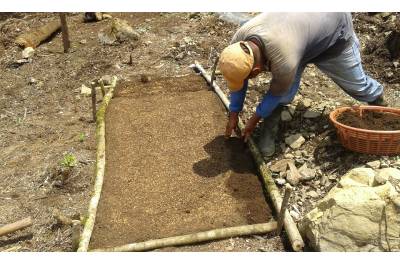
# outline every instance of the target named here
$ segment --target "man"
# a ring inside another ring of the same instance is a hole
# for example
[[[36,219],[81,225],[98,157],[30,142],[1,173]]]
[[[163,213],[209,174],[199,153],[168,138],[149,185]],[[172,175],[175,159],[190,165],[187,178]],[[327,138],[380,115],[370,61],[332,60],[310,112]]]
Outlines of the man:
[[[361,63],[358,40],[354,33],[351,14],[347,13],[266,13],[259,15],[245,23],[235,34],[229,46],[224,49],[220,56],[219,67],[231,92],[230,95],[231,103],[229,107],[230,113],[225,135],[229,138],[238,122],[238,114],[242,109],[248,85],[248,79],[253,78],[263,71],[268,71],[272,73],[272,78],[268,91],[247,123],[242,135],[246,141],[262,118],[264,119],[261,129],[261,135],[259,143],[260,150],[264,156],[272,156],[275,151],[275,142],[282,106],[291,102],[298,91],[302,74],[307,64],[313,63],[349,95],[358,100],[375,105],[386,105],[383,96],[383,88],[381,84],[364,73]]]

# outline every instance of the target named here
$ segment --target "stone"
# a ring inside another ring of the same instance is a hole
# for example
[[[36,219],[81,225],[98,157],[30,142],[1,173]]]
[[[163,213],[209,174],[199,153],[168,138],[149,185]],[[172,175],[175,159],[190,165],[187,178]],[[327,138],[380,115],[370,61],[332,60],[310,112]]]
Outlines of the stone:
[[[83,84],[81,87],[80,92],[82,95],[86,96],[90,96],[91,94],[91,88],[88,87]]]
[[[99,42],[104,45],[111,45],[115,43],[117,39],[115,35],[111,33],[101,31],[103,32],[99,32],[98,35]]]
[[[128,41],[134,40],[135,41],[139,40],[139,33],[134,30],[129,24],[126,20],[115,18],[114,18],[112,22],[111,30],[115,35],[119,42]]]
[[[78,42],[81,44],[87,44],[87,40],[85,39],[83,39]]]
[[[285,172],[288,166],[288,163],[294,160],[288,159],[283,159],[278,161],[269,167],[272,172],[280,173],[278,172]]]
[[[296,174],[289,170],[288,169],[286,179],[288,183],[292,185],[293,186],[297,186],[300,180],[297,176]]]
[[[391,182],[394,187],[400,189],[400,170],[396,168],[386,168],[379,170],[375,176],[373,184],[375,186],[384,184],[388,181]]]
[[[293,210],[291,210],[290,209],[289,214],[293,217],[294,221],[297,221],[301,219],[301,217],[299,213]]]
[[[289,159],[293,159],[294,157],[294,155],[290,153],[286,153],[285,155],[284,153],[284,158]]]
[[[373,186],[374,181],[376,173],[373,169],[369,168],[355,168],[346,173],[344,176],[342,176],[338,184],[342,187],[351,186],[349,187],[356,186],[362,186],[364,187]]]
[[[289,111],[288,111],[285,110],[281,112],[281,119],[283,122],[287,122],[292,120],[292,117]]]
[[[288,108],[288,110],[292,117],[293,115],[294,117],[296,110],[295,112],[295,107],[291,105],[289,105]]]
[[[316,191],[312,190],[306,193],[306,195],[310,196],[312,198],[318,198],[319,196],[319,195]]]
[[[321,113],[316,111],[310,110],[306,110],[306,111],[303,116],[304,118],[313,119],[321,116]]]
[[[376,160],[374,161],[373,161],[366,163],[367,166],[373,169],[377,169],[379,168],[381,164],[380,160]]]
[[[301,176],[301,181],[308,181],[314,179],[316,175],[316,170],[307,167],[307,164],[303,164],[303,166],[299,168],[299,172]]]
[[[36,78],[30,77],[28,81],[28,84],[32,85],[38,82],[36,81],[38,80],[34,79]]]
[[[275,178],[275,183],[280,186],[282,186],[286,184],[286,180],[282,178],[277,178],[276,180]]]
[[[22,52],[22,58],[27,59],[33,57],[35,51],[32,47],[29,47],[25,48]]]
[[[285,138],[285,143],[291,147],[292,149],[296,149],[300,147],[305,141],[305,139],[301,134],[297,133],[289,136]]]
[[[313,249],[317,251],[400,251],[400,239],[399,235],[400,227],[400,217],[399,210],[396,205],[396,201],[399,195],[391,183],[387,182],[383,185],[375,186],[371,186],[371,176],[375,176],[374,170],[367,168],[355,168],[344,175],[341,180],[348,178],[347,185],[343,186],[340,184],[330,190],[328,194],[316,204],[315,208],[308,212],[299,223],[299,231]],[[389,173],[398,174],[394,171]]]
[[[312,100],[308,98],[305,98],[302,103],[304,104],[302,105],[306,108],[307,108],[311,107],[312,103]]]

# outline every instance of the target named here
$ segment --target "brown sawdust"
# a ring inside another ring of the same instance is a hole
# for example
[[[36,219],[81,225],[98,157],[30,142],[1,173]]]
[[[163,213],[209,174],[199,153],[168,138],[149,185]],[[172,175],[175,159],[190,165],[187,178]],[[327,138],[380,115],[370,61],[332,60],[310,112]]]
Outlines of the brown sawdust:
[[[191,75],[175,78],[162,78],[146,83],[125,84],[120,87],[110,105],[106,115],[106,167],[104,184],[90,248],[109,247],[135,242],[186,234],[218,228],[266,222],[271,219],[271,211],[266,202],[251,156],[239,139],[224,140],[223,134],[226,118],[222,104],[213,92],[209,91],[202,78]],[[204,251],[204,247],[188,249]]]
[[[392,113],[386,112],[380,112],[365,110],[362,111],[362,116],[360,116],[360,112],[350,109],[340,114],[337,119],[340,123],[353,127],[358,128],[372,130],[380,130],[387,131],[396,130],[400,130],[400,116]]]

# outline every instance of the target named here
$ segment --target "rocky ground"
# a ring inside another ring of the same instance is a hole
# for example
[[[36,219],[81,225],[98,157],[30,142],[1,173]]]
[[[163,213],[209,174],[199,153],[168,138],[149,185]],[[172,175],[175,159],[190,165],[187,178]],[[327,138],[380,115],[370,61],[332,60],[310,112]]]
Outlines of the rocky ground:
[[[30,216],[35,220],[31,228],[0,238],[0,250],[27,251],[72,251],[72,227],[61,222],[56,219],[58,211],[72,219],[84,219],[92,186],[95,155],[95,128],[91,115],[91,102],[85,91],[92,81],[115,75],[121,80],[151,80],[153,75],[164,76],[176,76],[191,72],[188,66],[197,60],[207,68],[212,66],[215,55],[227,45],[237,26],[218,19],[218,15],[210,13],[147,13],[134,14],[126,13],[111,15],[125,20],[134,30],[129,38],[109,38],[106,34],[112,26],[111,20],[107,19],[90,23],[83,23],[83,14],[74,13],[67,16],[72,44],[70,53],[63,53],[61,35],[57,34],[30,53],[24,54],[14,41],[18,35],[58,18],[54,13],[9,13],[0,15],[0,67],[2,74],[0,81],[0,202],[0,225]],[[274,171],[274,178],[279,186],[288,181],[287,167],[276,165],[281,160],[292,161],[304,176],[296,186],[291,201],[290,214],[297,220],[312,208],[336,183],[345,172],[354,167],[365,166],[376,168],[395,167],[400,169],[400,156],[387,157],[362,155],[345,150],[339,143],[326,115],[336,107],[357,104],[314,66],[309,66],[304,73],[299,94],[291,105],[287,106],[276,155],[266,160]],[[365,14],[353,14],[355,29],[362,46],[362,56],[365,70],[385,86],[387,96],[392,106],[399,106],[399,61],[391,57],[384,44],[385,38],[391,34],[392,28],[397,18],[395,14],[380,13],[372,16]],[[252,81],[242,118],[248,119],[268,86],[270,76],[265,74]],[[234,241],[244,250],[257,250],[259,245],[247,240]],[[227,91],[224,81],[218,75],[217,82]],[[216,250],[229,250],[219,245]],[[297,140],[297,147],[288,139]]]

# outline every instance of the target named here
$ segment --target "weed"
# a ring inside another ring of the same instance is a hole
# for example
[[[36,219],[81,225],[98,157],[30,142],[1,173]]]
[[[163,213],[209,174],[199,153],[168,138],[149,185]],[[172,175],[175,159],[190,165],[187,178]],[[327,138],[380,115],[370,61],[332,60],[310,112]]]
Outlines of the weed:
[[[82,143],[82,141],[83,143],[86,138],[86,135],[84,133],[80,133],[78,137],[78,141]]]
[[[63,168],[72,168],[76,166],[77,162],[76,156],[71,153],[69,153],[65,155],[64,156],[60,163]]]

